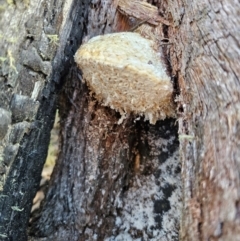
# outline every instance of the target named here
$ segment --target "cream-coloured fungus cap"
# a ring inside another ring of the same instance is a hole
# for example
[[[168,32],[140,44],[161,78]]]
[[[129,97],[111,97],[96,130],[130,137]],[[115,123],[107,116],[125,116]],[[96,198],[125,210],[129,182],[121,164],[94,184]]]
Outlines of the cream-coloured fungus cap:
[[[121,32],[94,37],[80,47],[76,53],[75,60],[79,68],[82,70],[83,78],[95,96],[102,104],[110,107],[120,112],[123,117],[131,113],[138,115],[144,115],[146,120],[150,120],[150,123],[155,124],[156,120],[175,116],[175,112],[172,97],[173,87],[162,63],[160,54],[153,49],[154,42],[144,38],[140,35],[136,33],[126,32]]]

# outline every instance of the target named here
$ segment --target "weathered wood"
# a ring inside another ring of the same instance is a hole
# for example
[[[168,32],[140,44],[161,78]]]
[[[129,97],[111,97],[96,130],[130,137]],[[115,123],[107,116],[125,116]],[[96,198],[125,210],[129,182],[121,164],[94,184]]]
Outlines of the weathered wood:
[[[146,240],[178,240],[179,222],[181,202],[181,192],[180,167],[178,155],[178,149],[177,126],[174,120],[159,121],[155,126],[144,122],[142,118],[136,122],[132,116],[119,125],[117,125],[120,115],[109,108],[101,106],[89,93],[86,87],[81,81],[80,74],[74,65],[69,71],[59,107],[61,119],[61,150],[42,209],[31,224],[31,240],[65,240],[69,237],[73,240],[133,240],[139,238]],[[89,5],[86,39],[96,35],[123,30],[121,24],[128,26],[124,23],[125,19],[117,11],[117,7],[114,1],[96,1]]]
[[[182,240],[240,240],[239,215],[239,157],[240,137],[239,133],[240,87],[239,78],[240,74],[239,63],[240,52],[239,47],[239,2],[235,1],[202,1],[169,1],[168,10],[172,17],[175,27],[169,29],[169,39],[173,44],[171,48],[171,61],[174,74],[178,76],[180,90],[181,94],[178,99],[180,107],[183,111],[179,120],[179,135],[185,134],[180,142],[180,154],[183,167],[184,195],[184,203],[181,233]]]
[[[73,88],[72,101],[73,105],[69,106],[69,113],[63,122],[62,135],[63,143],[61,149],[62,151],[57,163],[53,174],[43,210],[37,218],[37,222],[33,222],[31,234],[36,237],[46,237],[39,240],[65,240],[68,236],[73,240],[121,240],[141,237],[168,240],[178,240],[178,232],[181,201],[180,168],[178,157],[178,140],[176,135],[177,127],[174,120],[162,121],[153,126],[143,123],[134,124],[131,119],[126,121],[121,125],[117,124],[119,116],[108,108],[99,106],[93,99],[89,97],[79,82],[77,76],[72,75],[68,78],[69,82],[75,80]]]
[[[132,202],[137,205],[129,195],[135,187],[146,182],[143,173],[156,176],[152,183],[160,181],[162,177],[157,175],[158,167],[151,169],[150,163],[156,163],[157,157],[165,158],[163,148],[165,143],[172,139],[167,152],[173,153],[176,148],[176,130],[169,136],[163,136],[173,128],[173,123],[159,123],[154,127],[144,123],[134,124],[131,119],[127,120],[124,126],[113,126],[118,117],[114,112],[95,103],[79,81],[75,67],[68,72],[69,62],[76,50],[84,30],[88,38],[96,35],[125,29],[131,25],[122,15],[116,13],[117,1],[92,1],[88,8],[87,2],[66,2],[63,9],[60,0],[55,7],[51,1],[32,1],[29,6],[24,6],[22,2],[16,2],[17,6],[9,6],[1,19],[4,32],[4,41],[1,50],[1,61],[6,58],[1,67],[1,122],[0,129],[2,161],[4,152],[5,162],[1,162],[1,184],[3,191],[0,202],[1,212],[0,234],[14,238],[25,237],[25,228],[30,208],[30,200],[35,192],[46,150],[46,146],[54,112],[54,83],[62,82],[64,75],[68,75],[65,95],[61,102],[62,120],[62,151],[57,164],[43,210],[38,221],[34,221],[35,236],[46,236],[45,240],[65,240],[70,237],[77,240],[112,238],[122,239],[123,221],[127,221],[126,215]],[[162,37],[169,38],[170,44],[164,50],[170,72],[178,81],[180,94],[178,98],[179,112],[180,153],[183,166],[184,194],[184,204],[181,228],[181,239],[186,240],[236,240],[239,236],[239,164],[239,69],[238,65],[239,53],[238,41],[239,30],[238,15],[239,3],[233,1],[209,2],[203,0],[190,2],[176,1],[153,1],[158,7],[160,15],[173,24],[162,28]],[[161,215],[164,209],[169,207],[169,195],[165,195],[165,202],[155,198],[152,205],[157,224],[162,225]],[[133,225],[128,230],[132,239],[142,237],[147,240],[153,237],[151,232],[147,233],[148,226],[144,226],[141,232]],[[57,34],[60,29],[58,51],[55,58],[51,49],[53,45],[47,36]],[[177,229],[168,236],[163,233],[170,240],[176,239]],[[31,107],[31,111],[27,111],[15,100],[21,100],[24,105]],[[104,222],[98,224],[96,217],[105,216]],[[125,200],[123,206],[117,206],[116,200]],[[99,159],[95,159],[91,151],[91,144]],[[160,125],[165,126],[165,130],[157,135]],[[17,44],[12,42],[16,33],[19,37]],[[24,197],[21,186],[29,190]],[[111,187],[119,191],[121,198],[117,199],[117,194]],[[10,28],[20,22],[17,33],[16,28]],[[22,14],[25,9],[29,9],[28,15]],[[83,184],[92,192],[86,193]],[[172,196],[172,187],[166,192]],[[171,172],[179,169],[173,165]],[[141,192],[134,189],[139,198]],[[25,204],[22,212],[22,204],[23,196]],[[114,150],[112,157],[108,148]],[[25,185],[29,180],[34,180],[29,185]],[[113,131],[121,138],[115,138]],[[175,199],[170,206],[177,204]],[[4,201],[7,196],[11,202]],[[153,230],[165,230],[161,227]],[[24,162],[19,161],[22,155]],[[99,180],[91,179],[92,175]],[[25,28],[31,31],[26,33]],[[106,194],[113,198],[108,199]],[[177,175],[174,180],[179,180]]]
[[[1,87],[0,94],[0,114],[1,118],[0,131],[0,168],[1,172],[0,181],[1,190],[0,199],[0,238],[6,240],[27,240],[26,230],[33,198],[38,187],[41,175],[41,171],[46,157],[50,133],[53,123],[56,106],[57,85],[61,82],[61,78],[68,67],[73,54],[81,38],[84,26],[80,23],[84,13],[84,1],[74,9],[69,9],[70,1],[36,1],[9,1],[2,3],[0,13],[1,38],[0,49],[1,62],[0,83]],[[78,28],[71,30],[73,25],[79,24]]]
[[[159,11],[157,7],[151,4],[144,1],[138,0],[126,1],[128,0],[119,0],[118,3],[118,7],[119,11],[126,15],[130,17],[134,17],[138,19],[141,19],[149,23],[157,26],[160,22],[168,26],[170,25],[169,21],[160,16],[158,11]]]

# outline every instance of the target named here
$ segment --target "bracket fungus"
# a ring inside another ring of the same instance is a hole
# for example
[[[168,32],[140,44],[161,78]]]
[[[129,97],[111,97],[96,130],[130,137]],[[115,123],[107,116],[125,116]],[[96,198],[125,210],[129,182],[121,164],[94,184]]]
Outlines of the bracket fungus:
[[[122,116],[121,120],[131,113],[145,116],[145,120],[149,120],[151,124],[155,124],[157,120],[175,116],[175,110],[172,97],[173,87],[169,77],[166,73],[165,67],[161,60],[161,55],[154,48],[154,41],[146,39],[137,33],[125,32],[121,32],[94,37],[80,47],[75,55],[75,60],[78,66],[82,71],[83,77],[90,89],[94,94],[97,100],[105,106],[109,106],[119,112]]]

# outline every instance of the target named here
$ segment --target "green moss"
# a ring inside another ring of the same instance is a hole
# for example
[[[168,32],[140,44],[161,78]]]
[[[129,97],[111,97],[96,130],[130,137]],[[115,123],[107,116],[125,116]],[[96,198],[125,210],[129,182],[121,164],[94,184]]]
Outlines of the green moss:
[[[13,69],[17,74],[17,70],[15,64],[15,60],[12,54],[12,51],[10,50],[8,50],[7,54],[8,52],[8,55],[9,65],[11,69]]]
[[[54,45],[58,45],[59,38],[58,35],[46,35],[49,39],[51,44],[52,42]]]
[[[21,209],[17,206],[12,206],[11,209],[15,211],[21,212],[25,209],[23,208]]]

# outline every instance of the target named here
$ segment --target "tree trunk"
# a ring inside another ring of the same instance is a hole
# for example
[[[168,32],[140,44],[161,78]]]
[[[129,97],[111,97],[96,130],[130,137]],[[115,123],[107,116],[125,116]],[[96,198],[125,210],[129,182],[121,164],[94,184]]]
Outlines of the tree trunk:
[[[0,95],[0,168],[1,172],[0,181],[1,192],[0,201],[0,234],[1,240],[26,240],[28,222],[33,198],[38,188],[42,169],[47,153],[50,134],[54,119],[56,107],[56,98],[58,89],[61,85],[61,80],[67,70],[73,55],[82,37],[83,27],[81,20],[84,16],[84,10],[85,2],[83,1],[74,8],[67,8],[75,2],[56,1],[26,1],[1,1],[1,8],[0,12],[1,18],[1,46],[0,50],[1,62],[0,82],[1,86]],[[78,26],[77,28],[72,29],[71,25]]]
[[[154,126],[141,120],[135,122],[134,117],[127,118],[122,124],[118,125],[120,115],[109,108],[101,106],[90,94],[88,90],[81,80],[74,64],[66,78],[66,83],[59,108],[61,119],[61,150],[41,212],[33,220],[31,230],[32,240],[66,240],[69,236],[73,240],[134,240],[138,239],[151,240],[178,240],[181,197],[180,165],[178,155],[177,121],[172,119],[160,121]],[[86,38],[101,34],[112,32],[131,27],[124,17],[116,9],[116,3],[110,0],[89,5],[89,11]]]
[[[177,127],[174,120],[162,121],[153,126],[143,123],[133,124],[132,120],[125,121],[122,125],[117,125],[119,117],[107,108],[100,106],[85,94],[86,89],[79,86],[79,80],[75,78],[74,95],[73,102],[78,104],[70,106],[70,111],[66,121],[63,121],[61,154],[56,165],[43,209],[32,231],[34,235],[47,238],[41,240],[66,240],[67,236],[74,240],[124,240],[144,237],[147,241],[152,237],[159,237],[163,240],[178,240],[178,236],[180,192],[180,168],[178,158],[178,152]],[[161,223],[164,216],[169,222],[168,226]],[[69,80],[74,80],[74,76],[70,76]],[[171,196],[175,200],[168,200]]]
[[[73,61],[73,55],[79,46],[83,36],[91,37],[101,34],[130,29],[132,18],[123,17],[117,10],[117,1],[39,1],[31,0],[9,5],[1,14],[1,28],[3,35],[1,47],[1,82],[0,109],[1,121],[0,128],[1,154],[0,163],[2,192],[0,197],[0,236],[6,240],[26,240],[27,236],[26,231],[32,200],[38,186],[41,171],[46,155],[50,132],[53,122],[57,92],[61,89],[59,108],[61,119],[61,149],[44,204],[31,224],[31,240],[148,240],[178,240],[180,210],[182,211],[180,239],[185,240],[236,240],[240,238],[239,230],[238,157],[239,151],[238,128],[239,122],[238,39],[238,3],[226,1],[209,3],[204,1],[172,1],[168,2],[152,1],[158,7],[160,15],[170,22],[170,26],[163,24],[161,37],[169,38],[170,45],[164,46],[163,51],[168,67],[169,72],[177,82],[176,89],[178,108],[178,121],[170,119],[151,125],[141,119],[135,123],[133,115],[118,126],[118,113],[96,102],[80,79],[80,74]],[[183,210],[181,197],[180,160],[182,164],[183,196]],[[180,142],[180,158],[178,158],[178,131]],[[58,35],[59,41],[55,42]]]
[[[182,116],[178,118],[179,126],[179,135],[183,137],[180,142],[180,153],[182,165],[183,191],[184,196],[183,203],[183,214],[181,228],[181,240],[240,240],[239,215],[239,187],[240,155],[239,151],[240,144],[239,125],[240,117],[239,113],[240,105],[239,60],[239,2],[233,1],[195,1],[171,2],[169,7],[175,27],[170,29],[169,34],[172,43],[171,54],[171,60],[173,71],[178,78],[181,94],[178,98],[179,104],[183,111]]]

